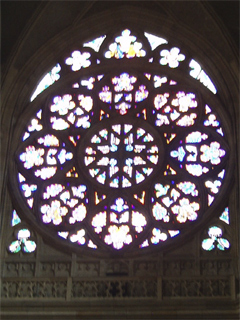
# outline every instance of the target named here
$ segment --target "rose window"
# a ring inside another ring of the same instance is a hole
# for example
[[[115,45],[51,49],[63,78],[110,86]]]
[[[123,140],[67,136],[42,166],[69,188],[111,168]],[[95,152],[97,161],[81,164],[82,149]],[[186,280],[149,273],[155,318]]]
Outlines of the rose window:
[[[164,248],[191,233],[208,219],[219,206],[221,195],[227,187],[225,180],[228,170],[229,151],[223,123],[216,111],[222,108],[215,85],[197,61],[193,60],[184,50],[155,35],[125,29],[113,36],[108,34],[80,45],[78,49],[61,57],[55,67],[42,78],[31,97],[32,113],[20,136],[16,135],[18,146],[12,166],[15,175],[11,183],[18,211],[28,221],[51,243],[71,251],[100,252],[106,254],[116,252],[144,252],[153,248]]]

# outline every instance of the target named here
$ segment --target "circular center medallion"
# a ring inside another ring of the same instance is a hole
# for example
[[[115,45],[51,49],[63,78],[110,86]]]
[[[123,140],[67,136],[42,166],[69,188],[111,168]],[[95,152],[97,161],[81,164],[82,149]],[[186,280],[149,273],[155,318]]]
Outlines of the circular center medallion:
[[[136,125],[125,123],[115,123],[117,124],[108,125],[92,134],[85,144],[84,151],[84,164],[86,167],[91,178],[92,178],[100,184],[113,188],[126,188],[135,186],[145,181],[146,178],[151,175],[159,161],[159,148],[152,133],[149,133],[144,125]]]

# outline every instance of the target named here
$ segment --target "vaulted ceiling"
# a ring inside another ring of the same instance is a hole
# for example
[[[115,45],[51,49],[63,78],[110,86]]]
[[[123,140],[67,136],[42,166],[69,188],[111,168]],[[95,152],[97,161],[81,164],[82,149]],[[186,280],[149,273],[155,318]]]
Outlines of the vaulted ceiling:
[[[2,72],[6,68],[4,68],[20,36],[26,29],[27,23],[33,22],[36,14],[50,1],[1,1],[1,19],[2,23],[1,40],[1,58]],[[224,25],[229,35],[236,47],[236,51],[238,51],[239,45],[239,1],[203,1],[207,3],[213,11],[213,14],[218,16],[219,23]],[[81,1],[81,6],[83,6],[87,3],[92,3],[91,10],[95,11],[100,9],[106,9],[110,6],[114,6],[126,3],[136,5],[136,2],[141,6],[144,1]],[[157,9],[161,5],[161,1],[148,1],[148,5],[149,9]],[[167,4],[170,9],[177,1],[168,1]],[[188,6],[189,1],[182,1],[182,6]]]

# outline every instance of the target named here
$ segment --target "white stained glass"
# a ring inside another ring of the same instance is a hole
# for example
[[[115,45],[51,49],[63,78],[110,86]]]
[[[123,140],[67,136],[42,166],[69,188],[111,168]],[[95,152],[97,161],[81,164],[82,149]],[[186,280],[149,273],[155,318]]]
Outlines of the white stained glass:
[[[199,203],[194,202],[192,203],[186,198],[184,198],[179,201],[179,205],[174,205],[172,208],[173,213],[177,215],[177,221],[181,223],[185,223],[188,220],[193,221],[197,219],[197,212],[200,208],[200,207]]]
[[[84,192],[85,193],[87,189],[88,188],[84,185],[81,185],[77,187],[73,186],[72,189],[73,195],[81,199],[83,199],[85,196]]]
[[[52,128],[56,130],[64,130],[68,128],[69,128],[70,125],[64,120],[60,118],[57,119],[56,117],[52,117],[51,116],[50,121],[52,124]]]
[[[84,204],[80,204],[79,206],[74,209],[72,213],[72,217],[70,217],[69,222],[70,223],[81,222],[86,217],[87,211],[87,210]]]
[[[128,226],[127,225],[123,225],[119,227],[115,226],[117,225],[113,225],[108,228],[109,234],[105,236],[104,240],[108,245],[112,245],[115,249],[119,250],[120,249],[125,245],[123,244],[130,244],[132,241],[132,237],[129,233],[130,230]]]
[[[93,249],[97,249],[97,245],[96,245],[91,241],[93,240],[89,240],[88,245],[88,247]]]
[[[213,93],[216,94],[217,92],[217,90],[213,83],[209,77],[201,67],[199,63],[198,63],[193,59],[192,59],[189,64],[189,67],[193,69],[190,71],[190,75],[194,78],[198,80],[205,86]]]
[[[78,98],[80,106],[88,112],[91,110],[92,110],[93,105],[93,101],[91,97],[89,96],[79,95]]]
[[[62,149],[59,154],[58,157],[60,163],[62,164],[66,162],[67,160],[71,160],[73,158],[73,154],[70,152],[66,152],[66,150],[64,149]]]
[[[184,55],[180,53],[180,49],[176,47],[175,47],[170,50],[167,50],[165,49],[160,52],[160,54],[162,57],[159,62],[163,65],[167,65],[168,64],[170,68],[175,68],[179,66],[179,62],[180,62],[186,59]]]
[[[200,150],[202,153],[200,157],[203,162],[208,162],[209,160],[212,164],[216,165],[219,164],[221,160],[219,159],[225,155],[225,150],[221,149],[220,148],[220,144],[217,142],[212,142],[211,141],[210,146],[206,145],[202,145],[200,149]]]
[[[33,206],[33,198],[29,198],[28,197],[27,202],[30,208],[34,207]]]
[[[72,56],[67,58],[65,61],[66,64],[71,66],[72,71],[77,71],[81,69],[81,68],[85,68],[91,65],[91,61],[89,60],[90,56],[91,56],[89,52],[85,52],[81,53],[82,52],[75,50],[77,51],[72,52]]]
[[[230,244],[228,240],[223,238],[222,237],[222,233],[223,235],[222,229],[216,226],[213,226],[209,228],[208,232],[209,238],[203,240],[202,243],[202,248],[207,251],[211,251],[212,250],[216,247],[220,250],[223,251],[230,248]]]
[[[154,105],[157,110],[161,109],[168,101],[169,95],[169,93],[165,93],[163,94],[159,94],[155,97],[154,101]]]
[[[140,246],[140,248],[148,247],[149,245],[148,239],[146,239]]]
[[[213,250],[215,246],[214,245],[214,241],[216,240],[209,238],[208,239],[204,239],[202,242],[202,248],[207,251]]]
[[[61,224],[62,220],[62,216],[64,216],[67,214],[68,210],[66,207],[61,207],[61,205],[60,201],[56,200],[55,200],[51,202],[51,205],[46,204],[42,206],[41,205],[41,209],[42,215],[43,213],[42,219],[44,223],[49,223],[52,221],[54,225],[58,225]]]
[[[16,253],[20,251],[21,249],[21,241],[17,240],[16,240],[12,242],[9,247],[9,251],[13,253]]]
[[[167,209],[162,206],[162,205],[157,202],[156,202],[153,207],[152,211],[153,215],[156,220],[163,220],[165,222],[169,222],[170,218],[168,214]]]
[[[140,89],[136,91],[135,97],[135,101],[138,102],[145,100],[148,96],[149,92],[147,91],[145,85],[144,87],[143,85],[138,88]]]
[[[133,90],[133,85],[137,80],[137,78],[133,76],[131,76],[127,73],[123,73],[119,76],[121,77],[115,77],[112,79],[112,83],[115,84],[114,89],[117,92],[125,91],[127,92]]]
[[[157,127],[158,126],[166,125],[170,124],[170,123],[167,116],[165,115],[163,115],[157,114],[157,119],[155,123]]]
[[[106,37],[106,35],[99,37],[89,42],[83,44],[84,47],[89,47],[96,51],[97,52],[98,52],[103,42]]]
[[[202,175],[204,173],[206,173],[210,170],[206,167],[201,166],[203,165],[197,164],[186,164],[186,170],[191,174],[198,177]]]
[[[35,174],[36,177],[39,177],[44,180],[48,179],[54,176],[57,171],[57,167],[44,167],[39,170],[36,170],[34,174]]]
[[[135,228],[136,232],[140,233],[141,232],[143,231],[143,226],[144,228],[147,224],[146,217],[145,219],[144,215],[136,211],[133,211],[132,214],[132,224]]]
[[[24,252],[29,253],[35,251],[36,247],[36,243],[33,241],[28,239],[30,236],[30,231],[27,229],[21,229],[20,231],[19,229],[17,236],[18,240],[13,241],[9,247],[9,250],[13,253],[18,253],[22,248]]]
[[[32,95],[30,99],[31,102],[43,91],[53,84],[56,81],[60,78],[59,71],[60,73],[61,68],[60,64],[57,64],[51,71],[44,76],[40,82]]]
[[[204,121],[204,125],[207,126],[218,127],[220,123],[218,123],[220,122],[215,119],[217,119],[215,115],[214,114],[210,114],[208,117],[208,119]]]
[[[198,118],[196,117],[198,116],[194,113],[189,114],[191,115],[186,115],[181,118],[177,123],[178,127],[179,126],[185,127],[194,125],[195,121],[194,119]]]
[[[176,47],[166,47],[167,40],[145,31],[142,44],[140,38],[141,30],[134,34],[126,28],[110,43],[111,34],[102,36],[79,45],[80,51],[73,51],[65,61],[64,72],[76,71],[74,78],[69,84],[70,90],[61,94],[56,91],[47,101],[54,100],[42,108],[28,123],[22,137],[23,149],[18,155],[23,173],[29,169],[27,179],[19,173],[18,184],[22,196],[30,208],[39,204],[43,224],[55,225],[56,233],[65,240],[95,249],[101,246],[101,240],[106,250],[106,244],[118,251],[136,240],[139,247],[153,246],[178,235],[180,231],[174,229],[192,226],[201,215],[200,209],[209,208],[217,197],[224,180],[225,151],[218,134],[224,135],[218,117],[197,93],[182,90],[188,90],[184,83],[176,83],[173,68],[183,67],[176,72],[187,72],[215,94],[216,89],[210,78],[196,61],[182,54],[183,50]],[[203,239],[202,248],[224,250],[230,247],[229,240],[222,238],[222,228],[212,227],[209,231],[209,239]],[[61,65],[57,64],[49,73],[44,76],[31,98],[31,102],[40,93],[60,78]],[[30,230],[29,235],[12,242],[10,251],[15,252],[21,251],[32,252],[36,249],[36,243],[30,239]],[[84,177],[74,156],[81,150],[86,173],[95,186],[87,189],[86,185],[79,185]],[[229,224],[229,213],[228,208],[219,216],[219,225]],[[118,66],[115,71],[108,67],[104,72],[102,68],[109,63],[110,58],[123,60],[114,62]],[[37,184],[29,183],[29,178],[32,173],[34,181],[44,180],[44,188],[37,189]],[[90,227],[95,233],[95,241],[100,240],[96,245],[86,234]],[[146,68],[157,62],[161,71],[152,72]],[[137,61],[143,65],[140,70],[131,71],[129,58],[137,69]],[[12,220],[12,225],[22,222],[16,213]],[[145,230],[146,234],[141,238],[136,234]],[[210,170],[216,172],[215,178],[211,179]],[[26,148],[27,142],[34,139],[34,143]],[[42,189],[41,200],[35,198]],[[186,181],[181,179],[185,173],[188,177]],[[101,64],[101,72],[97,72],[98,64]],[[91,76],[92,63],[96,64]],[[154,182],[149,179],[150,175],[154,175]],[[146,55],[145,44],[150,51]],[[152,51],[155,51],[157,60],[153,56]],[[146,230],[150,221],[151,229]],[[154,227],[164,226],[163,230]],[[94,130],[87,130],[91,125]],[[192,130],[185,127],[193,126]],[[89,67],[88,71],[81,69]],[[56,84],[56,90],[61,87]],[[221,163],[220,169],[216,166]],[[151,125],[156,128],[149,129]]]
[[[208,135],[206,134],[202,134],[201,132],[197,131],[195,132],[193,132],[189,134],[188,135],[186,138],[186,142],[189,143],[200,143],[202,141],[207,139],[208,137]]]
[[[186,145],[186,150],[187,150],[189,154],[186,159],[189,162],[196,162],[197,160],[197,154],[198,156],[197,148],[196,146],[188,145]]]
[[[157,228],[153,228],[152,233],[153,237],[152,235],[151,241],[153,244],[157,244],[161,241],[166,241],[167,239],[167,234],[163,232],[161,232],[161,230]]]
[[[19,240],[24,239],[26,239],[30,237],[30,231],[27,229],[21,229],[18,233],[18,238]]]
[[[37,131],[41,131],[43,128],[42,124],[39,123],[39,121],[41,118],[40,116],[38,119],[36,118],[31,119],[31,121],[27,128],[27,130],[30,132],[25,132],[22,139],[23,139],[24,142],[28,137],[29,137],[31,132]],[[41,110],[37,113],[40,114],[38,113],[42,111],[43,110]]]
[[[57,163],[57,161],[55,157],[54,158],[54,154],[55,156],[58,150],[56,149],[49,149],[46,156],[46,161],[48,165],[56,165]]]
[[[22,188],[24,195],[27,199],[29,197],[33,194],[31,193],[37,190],[37,185],[32,185],[34,184],[30,185],[26,184],[22,184],[21,188]]]
[[[67,201],[67,205],[71,208],[75,207],[78,202],[78,200],[76,199],[69,199],[71,200]]]
[[[183,147],[179,147],[178,150],[171,151],[170,154],[173,158],[178,158],[178,160],[182,162],[183,161],[186,154],[186,152],[185,152]]]
[[[70,199],[70,192],[68,191],[64,191],[60,196],[60,198],[63,202],[65,204],[68,202],[66,201]]]
[[[105,57],[109,59],[113,57],[117,59],[125,58],[123,57],[125,56],[128,58],[138,57],[142,57],[146,55],[146,51],[142,49],[142,45],[141,43],[136,41],[136,37],[132,35],[131,36],[131,31],[127,29],[126,29],[122,31],[121,36],[116,37],[114,43],[110,44],[109,49],[110,50],[105,53]]]
[[[85,230],[83,229],[79,230],[78,230],[76,234],[74,234],[69,237],[71,242],[76,242],[80,245],[84,245],[86,241],[85,236]]]
[[[211,192],[215,194],[217,194],[219,191],[220,185],[221,187],[221,182],[219,180],[211,181],[209,180],[205,182],[205,186],[210,189]]]
[[[58,232],[58,235],[63,238],[66,239],[67,239],[67,238],[69,234],[69,232],[63,231],[62,232]]]
[[[157,47],[162,44],[166,44],[168,43],[167,40],[164,39],[160,37],[153,35],[149,33],[145,32],[144,34],[147,38],[150,44],[152,50],[153,50]]]
[[[38,142],[39,144],[43,144],[45,146],[59,146],[59,140],[53,135],[47,134],[47,135],[38,139]]]
[[[102,228],[106,226],[106,220],[107,216],[105,211],[103,212],[101,212],[94,216],[92,220],[92,226],[93,226],[96,233],[98,233],[102,232]]]
[[[186,194],[191,194],[193,196],[198,196],[198,190],[196,188],[195,184],[188,181],[184,182],[181,182],[178,184],[177,185],[178,188]]]
[[[163,185],[159,183],[155,185],[155,189],[156,195],[157,198],[163,195],[166,195],[170,186],[168,185],[163,186]]]
[[[174,237],[180,234],[180,231],[178,230],[170,230],[168,231],[171,237]]]
[[[57,96],[53,98],[53,103],[50,107],[51,112],[58,112],[58,114],[62,116],[62,115],[66,115],[68,112],[74,108],[75,108],[75,104],[73,100],[72,102],[72,96],[68,94],[67,94],[63,96]]]
[[[118,111],[119,109],[119,112],[121,115],[125,115],[127,113],[127,109],[128,111],[131,107],[131,105],[125,102],[122,102],[122,103],[115,105],[115,107]]]
[[[19,157],[22,162],[24,162],[24,167],[27,169],[29,169],[35,166],[39,166],[43,164],[44,160],[42,157],[44,154],[44,149],[41,148],[37,149],[36,150],[34,146],[28,146],[25,150],[27,151],[19,155],[21,156]]]
[[[30,240],[26,240],[24,243],[24,247],[23,248],[24,252],[30,253],[35,251],[36,247],[36,243],[35,242]]]
[[[179,92],[176,94],[177,98],[172,100],[171,104],[176,107],[178,107],[180,112],[184,112],[188,111],[189,108],[196,108],[198,104],[196,100],[195,99],[195,95],[192,93]]]
[[[214,199],[214,197],[210,195],[208,195],[208,206],[209,206],[213,203]]]
[[[162,77],[155,75],[153,79],[154,81],[154,87],[157,88],[162,86],[162,84],[167,83],[167,79],[168,81],[167,77]]]
[[[54,184],[47,186],[47,187],[44,193],[43,194],[43,198],[45,199],[49,199],[51,197],[56,197],[64,188],[64,186],[60,184]]]
[[[82,86],[86,86],[88,88],[86,89],[92,90],[94,86],[95,78],[93,77],[91,77],[88,79],[81,80],[81,84]],[[79,88],[79,85],[77,84],[76,88]]]

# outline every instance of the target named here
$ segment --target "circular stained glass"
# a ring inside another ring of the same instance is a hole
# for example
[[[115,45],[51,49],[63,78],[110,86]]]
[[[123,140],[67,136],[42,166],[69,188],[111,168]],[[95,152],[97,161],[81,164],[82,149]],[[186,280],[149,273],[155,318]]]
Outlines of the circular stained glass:
[[[30,99],[38,97],[39,104],[22,133],[14,165],[18,187],[17,193],[21,203],[19,210],[41,232],[56,244],[75,251],[82,249],[104,253],[121,252],[143,252],[151,247],[160,249],[194,231],[195,226],[205,221],[217,205],[223,188],[228,162],[228,147],[223,126],[214,108],[221,107],[216,97],[217,90],[210,78],[197,62],[163,38],[147,33],[137,36],[127,28],[113,38],[108,34],[82,45],[44,76]],[[41,92],[47,88],[47,93],[41,100]],[[62,81],[59,85],[55,87],[55,81]],[[211,97],[211,106],[206,98]]]
[[[135,124],[126,123],[122,121],[115,124],[109,124],[106,120],[106,127],[102,123],[99,129],[86,138],[83,142],[83,147],[80,148],[79,157],[83,159],[83,165],[88,173],[88,177],[91,177],[101,185],[113,188],[126,188],[133,187],[140,184],[146,180],[155,170],[160,168],[159,157],[159,151],[163,159],[164,148],[159,146],[161,140],[159,135],[148,132],[144,121],[135,121]]]

